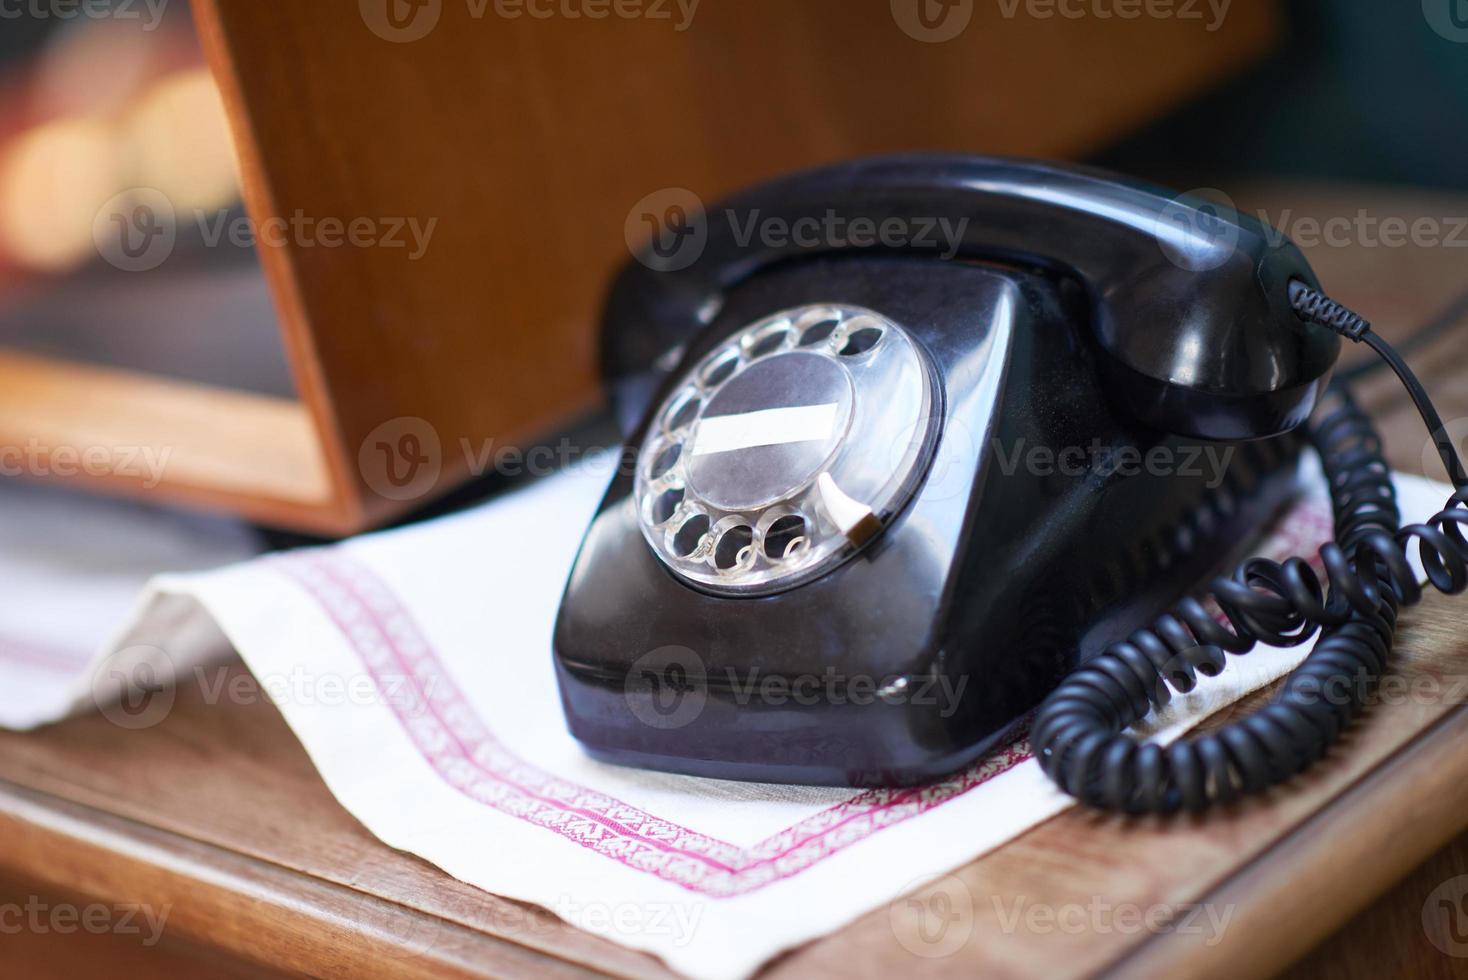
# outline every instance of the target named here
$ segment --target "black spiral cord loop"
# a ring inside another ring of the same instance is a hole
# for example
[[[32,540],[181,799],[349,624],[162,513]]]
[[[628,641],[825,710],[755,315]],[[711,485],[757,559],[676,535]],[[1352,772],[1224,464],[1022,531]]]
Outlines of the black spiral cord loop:
[[[1301,284],[1290,297],[1302,319],[1320,322],[1373,347],[1401,377],[1430,430],[1457,489],[1446,508],[1425,523],[1403,527],[1380,437],[1369,419],[1344,390],[1335,391],[1341,404],[1312,426],[1310,438],[1322,460],[1334,508],[1336,539],[1319,550],[1323,578],[1300,556],[1281,563],[1259,558],[1243,561],[1232,577],[1214,579],[1208,590],[1221,615],[1217,620],[1199,599],[1186,598],[1152,624],[1079,666],[1041,705],[1032,728],[1031,741],[1044,772],[1067,793],[1093,806],[1135,814],[1199,810],[1268,788],[1299,773],[1320,757],[1361,708],[1391,653],[1399,610],[1419,603],[1423,594],[1406,556],[1414,542],[1432,588],[1451,595],[1468,590],[1468,478],[1434,407],[1408,368],[1363,319]],[[1170,688],[1185,693],[1194,688],[1199,673],[1212,677],[1222,670],[1228,653],[1244,655],[1258,643],[1276,647],[1301,646],[1323,630],[1320,641],[1268,705],[1205,734],[1187,737],[1167,747],[1138,741],[1123,731],[1171,698]]]

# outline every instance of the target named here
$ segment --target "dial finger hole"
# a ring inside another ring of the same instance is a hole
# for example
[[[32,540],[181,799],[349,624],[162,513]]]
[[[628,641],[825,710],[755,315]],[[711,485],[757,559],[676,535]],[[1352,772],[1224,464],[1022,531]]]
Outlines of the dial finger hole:
[[[804,551],[809,541],[805,519],[799,515],[792,514],[781,517],[772,523],[764,534],[764,552],[770,560],[781,561],[796,557]]]
[[[659,525],[664,524],[670,520],[685,497],[685,491],[680,488],[665,491],[653,498],[650,507],[649,515],[653,523]]]
[[[682,451],[682,444],[678,442],[670,442],[654,456],[648,470],[649,479],[656,480],[661,478],[671,471],[681,457]]]
[[[705,388],[712,388],[721,384],[733,375],[739,363],[740,357],[739,351],[734,348],[729,348],[719,354],[703,369],[700,380]]]
[[[720,536],[714,550],[714,564],[719,570],[726,571],[747,567],[753,559],[753,529],[746,523],[727,528]]]
[[[679,394],[665,414],[665,427],[670,432],[675,432],[688,426],[695,420],[701,407],[702,403],[696,390],[690,388]]]
[[[710,518],[705,514],[696,514],[684,522],[673,536],[672,550],[677,557],[686,558],[693,555],[698,549],[710,527]]]
[[[748,352],[751,359],[761,358],[786,346],[793,339],[793,333],[787,323],[778,323],[762,330],[753,336],[748,342]]]
[[[839,351],[840,356],[852,357],[861,355],[875,348],[882,338],[883,332],[880,328],[873,326],[864,326],[850,332]]]
[[[839,325],[839,319],[834,316],[828,316],[820,319],[805,327],[800,336],[800,346],[808,347],[823,343],[829,339]]]

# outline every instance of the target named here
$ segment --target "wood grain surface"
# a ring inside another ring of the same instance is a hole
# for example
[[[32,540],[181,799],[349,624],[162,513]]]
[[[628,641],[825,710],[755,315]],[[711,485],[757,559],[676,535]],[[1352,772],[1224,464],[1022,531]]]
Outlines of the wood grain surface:
[[[104,479],[111,489],[154,502],[209,502],[265,523],[291,523],[292,507],[321,507],[331,494],[324,461],[307,411],[295,400],[169,379],[131,371],[66,362],[46,357],[0,351],[0,446],[57,448],[106,447],[109,465],[91,471],[41,456],[35,467],[52,479],[69,479],[89,485]],[[155,452],[156,473],[140,463],[138,454],[144,447]]]
[[[1450,976],[1468,964],[1453,908],[1455,881],[1468,867],[1468,756],[1460,747],[1468,731],[1463,695],[1468,669],[1468,604],[1434,595],[1404,618],[1390,687],[1319,766],[1286,786],[1205,819],[1131,820],[1072,809],[930,886],[770,964],[771,976],[1267,976],[1298,962],[1291,977]],[[336,804],[276,710],[261,695],[218,703],[186,683],[164,723],[124,733],[100,715],[79,717],[32,735],[0,733],[0,899],[35,892],[171,907],[168,948],[144,960],[153,971],[180,975],[203,957],[224,957],[236,971],[279,970],[320,976],[667,975],[659,962],[571,928],[543,911],[485,894],[377,841]],[[1462,254],[1442,246],[1365,246],[1308,248],[1326,288],[1378,320],[1382,332],[1397,340],[1468,282]],[[1241,204],[1288,202],[1298,215],[1402,214],[1447,218],[1468,212],[1464,199],[1341,188],[1330,192],[1281,186],[1239,193]],[[1423,471],[1425,437],[1391,382],[1377,378],[1364,394],[1390,435],[1393,458],[1404,470]],[[1468,384],[1461,358],[1467,325],[1417,357],[1448,419],[1468,418]],[[928,916],[957,907],[960,914],[935,933]]]
[[[600,4],[601,16],[560,16],[566,4],[446,0],[314,0],[308,3],[193,0],[200,35],[222,91],[239,153],[246,206],[258,228],[277,220],[414,221],[432,233],[416,258],[405,248],[320,248],[296,242],[258,248],[300,397],[314,423],[332,492],[326,504],[274,508],[292,525],[331,532],[373,525],[422,501],[383,493],[359,463],[359,448],[381,425],[403,417],[426,420],[443,448],[438,475],[425,496],[443,494],[472,475],[459,440],[512,442],[548,432],[598,402],[596,326],[606,284],[673,198],[691,193],[706,202],[782,172],[860,155],[918,150],[1049,155],[1086,153],[1176,106],[1263,55],[1278,37],[1274,0],[1240,0],[1212,27],[1194,18],[1031,17],[994,3],[968,4],[973,23],[945,43],[923,43],[903,31],[888,0],[705,0],[684,20],[673,1]],[[390,9],[424,30],[395,30],[385,18]],[[627,8],[671,16],[624,16]]]

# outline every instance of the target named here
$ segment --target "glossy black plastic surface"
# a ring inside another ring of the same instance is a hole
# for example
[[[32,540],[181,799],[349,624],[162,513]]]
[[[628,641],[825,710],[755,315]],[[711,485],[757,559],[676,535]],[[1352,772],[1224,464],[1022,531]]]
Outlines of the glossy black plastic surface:
[[[594,755],[616,762],[725,778],[849,785],[912,783],[960,768],[1006,738],[1077,660],[1132,632],[1193,584],[1281,505],[1293,489],[1294,436],[1241,444],[1202,444],[1143,425],[1107,393],[1110,358],[1086,324],[1092,297],[1062,280],[1008,269],[896,256],[848,255],[793,263],[743,278],[724,297],[714,322],[692,342],[683,363],[690,364],[722,338],[772,311],[807,303],[847,303],[870,308],[903,325],[930,355],[945,388],[945,420],[936,459],[910,505],[878,539],[846,564],[807,584],[764,598],[719,598],[680,583],[654,556],[638,532],[628,474],[613,480],[570,577],[554,636],[556,664],[570,730]],[[1126,453],[1097,463],[1095,449]]]
[[[718,317],[730,288],[785,261],[839,251],[880,251],[888,245],[850,233],[860,218],[876,228],[895,220],[909,251],[956,249],[956,255],[1049,270],[1074,278],[1089,297],[1083,316],[1113,363],[1104,366],[1129,412],[1159,429],[1208,438],[1233,439],[1273,435],[1292,429],[1309,417],[1339,351],[1340,339],[1326,328],[1302,323],[1290,309],[1287,291],[1291,277],[1315,286],[1316,279],[1298,250],[1280,233],[1229,209],[1102,172],[1033,161],[976,157],[912,156],[857,161],[781,178],[710,208],[689,227],[708,236],[695,262],[673,269],[649,249],[614,284],[606,311],[602,358],[624,426],[633,425],[658,379],[656,361]],[[812,228],[812,235],[768,235],[763,229]]]

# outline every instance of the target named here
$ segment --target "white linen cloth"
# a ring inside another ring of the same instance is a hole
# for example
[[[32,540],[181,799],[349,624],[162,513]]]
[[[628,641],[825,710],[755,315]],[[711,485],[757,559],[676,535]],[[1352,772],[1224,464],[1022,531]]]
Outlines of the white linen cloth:
[[[584,755],[565,729],[550,656],[552,623],[575,549],[607,481],[604,472],[585,466],[453,516],[321,548],[268,556],[203,573],[159,575],[146,590],[130,623],[90,661],[75,656],[44,672],[0,654],[0,723],[19,728],[98,706],[125,728],[157,723],[168,711],[167,674],[182,675],[234,647],[276,703],[339,801],[378,837],[488,891],[547,907],[576,926],[657,955],[678,971],[711,979],[744,977],[779,952],[831,931],[992,849],[1072,805],[1048,783],[1022,742],[931,786],[901,790],[854,790],[737,783],[639,771],[595,762]],[[8,538],[2,570],[11,586],[28,575],[27,608],[7,600],[0,613],[35,638],[62,637],[69,610],[90,601],[66,575],[48,585],[46,564],[66,558],[70,544],[48,541],[47,555],[14,554]],[[1168,707],[1149,727],[1166,739],[1287,671],[1308,651],[1260,649]],[[1330,535],[1329,505],[1319,492],[1302,500],[1258,550],[1273,557],[1311,553]],[[1405,476],[1398,479],[1404,516],[1420,521],[1439,509],[1450,493],[1445,485]],[[193,564],[209,550],[180,547],[178,562]],[[0,508],[11,525],[21,521],[13,499]]]
[[[138,598],[154,574],[212,568],[245,560],[264,550],[255,533],[235,522],[187,515],[132,502],[108,499],[58,488],[9,480],[0,484],[0,678],[0,727],[25,730],[64,717],[81,706],[91,707],[91,681],[103,665],[99,650],[109,649],[136,609]]]

